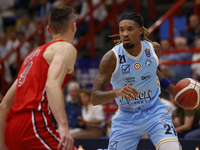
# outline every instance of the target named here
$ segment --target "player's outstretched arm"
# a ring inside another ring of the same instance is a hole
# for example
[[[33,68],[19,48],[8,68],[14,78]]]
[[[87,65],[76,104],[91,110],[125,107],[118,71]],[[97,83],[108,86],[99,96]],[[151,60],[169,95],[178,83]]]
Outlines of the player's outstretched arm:
[[[6,116],[13,105],[14,103],[14,97],[16,89],[17,84],[17,80],[16,80],[6,94],[3,99],[1,104],[0,105],[0,150],[7,150],[7,148],[4,143],[4,136],[5,132],[6,124],[5,120]]]
[[[75,48],[70,44],[62,43],[58,43],[53,45],[47,50],[46,49],[47,53],[44,56],[47,61],[50,55],[53,54],[52,61],[50,56],[50,60],[51,60],[50,64],[47,77],[46,86],[45,85],[48,101],[51,109],[56,120],[58,124],[58,129],[60,136],[61,140],[58,146],[58,150],[59,149],[63,143],[63,150],[72,150],[72,148],[74,141],[69,132],[67,117],[64,106],[65,106],[65,102],[63,93],[61,87],[65,78],[66,74],[68,74],[72,73],[74,66],[76,58],[77,53]]]
[[[93,105],[104,104],[120,96],[124,96],[128,99],[134,99],[134,94],[136,98],[137,97],[138,93],[132,86],[128,85],[120,89],[112,90],[110,91],[106,91],[107,88],[112,76],[113,71],[115,70],[116,64],[116,57],[113,51],[111,50],[104,55],[100,63],[99,70],[99,71],[94,82],[92,91],[91,96],[91,102]]]

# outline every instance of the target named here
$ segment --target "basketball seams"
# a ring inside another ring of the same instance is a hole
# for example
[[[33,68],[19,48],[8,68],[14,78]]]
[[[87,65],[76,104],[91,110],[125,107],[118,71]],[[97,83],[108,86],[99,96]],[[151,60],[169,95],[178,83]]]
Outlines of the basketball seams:
[[[191,87],[190,84],[189,85],[185,87],[178,92],[176,93],[175,98],[175,102],[179,96],[185,91],[190,90],[188,89],[193,89],[195,87]]]
[[[195,87],[192,89],[192,91],[188,99],[187,100],[185,104],[183,107],[187,106],[187,104],[189,101],[195,89],[194,89]],[[195,106],[194,108],[196,108],[196,105]],[[197,103],[196,104],[197,104]]]
[[[198,107],[200,101],[199,98],[199,90],[198,92],[199,88],[198,89],[196,84],[195,89],[197,92],[197,102],[194,108]],[[198,85],[198,82],[197,83]]]
[[[186,79],[181,80],[181,83],[179,80],[179,82],[176,86],[180,87],[178,88],[182,90],[179,91],[178,89],[176,90],[175,88],[174,92],[175,96],[175,100],[178,104],[180,102],[176,100],[182,95],[180,94],[182,94],[187,91],[190,90],[190,93],[188,93],[188,96],[186,97],[184,97],[188,99],[184,100],[185,101],[187,102],[183,105],[185,106],[180,106],[187,109],[187,107],[185,107],[193,96],[195,96],[196,102],[196,103],[193,109],[196,109],[194,108],[198,107],[200,100],[199,101],[200,96],[199,91],[200,87],[200,83],[194,79],[190,78],[186,78]],[[189,98],[187,98],[187,97],[189,96]],[[195,91],[196,93],[193,92]]]
[[[195,107],[192,109],[195,109],[199,104],[199,92],[197,88],[196,89],[197,84],[200,85],[198,82],[190,78],[186,78],[191,81],[189,82],[194,84],[195,84],[195,85],[191,94],[188,100],[185,105],[187,104],[189,100],[192,95],[194,90],[195,90],[197,95],[197,99]],[[199,87],[199,86],[198,85],[198,87]]]
[[[190,82],[191,83],[187,86],[193,85],[194,85],[194,86],[191,93],[184,106],[183,107],[187,106],[187,105],[189,101],[192,96],[193,92],[194,92],[195,88],[197,82],[189,78],[185,78],[188,79]],[[194,109],[196,106],[195,104],[195,106]],[[195,82],[195,83],[194,84],[194,82]],[[196,103],[197,105],[197,102]]]

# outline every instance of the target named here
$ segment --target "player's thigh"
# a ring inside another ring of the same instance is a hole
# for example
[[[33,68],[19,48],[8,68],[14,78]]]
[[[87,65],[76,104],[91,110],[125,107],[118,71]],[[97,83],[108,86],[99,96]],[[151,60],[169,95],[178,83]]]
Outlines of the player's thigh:
[[[150,138],[153,143],[156,147],[156,148],[159,147],[160,144],[165,142],[168,141],[174,141],[178,143],[178,137],[176,131],[172,122],[171,116],[167,114],[160,114],[152,116],[150,121],[149,122],[147,126],[147,134]]]
[[[138,117],[135,118],[133,113],[123,111],[119,110],[117,114],[114,117],[112,121],[111,132],[110,138],[109,139],[109,143],[108,150],[136,150],[137,148],[138,143],[143,134],[143,131],[141,127],[140,120],[138,120]]]
[[[136,150],[137,148],[138,143],[141,138],[141,136],[135,136],[127,134],[114,134],[111,138],[110,136],[108,150]]]
[[[21,113],[17,115],[16,115],[9,120],[6,127],[5,142],[7,146],[9,149],[22,150],[34,150],[38,149],[42,150],[51,149],[57,149],[60,140],[59,136],[50,120],[41,115],[41,113],[37,113],[37,114],[30,111],[31,112]]]
[[[125,126],[125,128],[123,124],[122,125],[121,127],[117,126],[118,127],[114,126],[111,130],[111,135],[109,139],[109,143],[108,150],[136,150],[137,148],[138,143],[142,136],[142,132],[141,134],[140,131],[138,127],[130,126],[129,127]]]

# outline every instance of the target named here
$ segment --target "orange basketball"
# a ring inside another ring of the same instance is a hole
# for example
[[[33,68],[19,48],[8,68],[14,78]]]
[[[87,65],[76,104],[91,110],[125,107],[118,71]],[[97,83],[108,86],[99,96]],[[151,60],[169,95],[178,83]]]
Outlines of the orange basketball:
[[[200,101],[199,92],[200,88],[200,84],[197,80],[190,78],[186,78],[184,79],[183,79],[176,84],[174,91],[174,95],[176,103],[180,106],[185,109],[196,109],[194,108],[198,107]]]

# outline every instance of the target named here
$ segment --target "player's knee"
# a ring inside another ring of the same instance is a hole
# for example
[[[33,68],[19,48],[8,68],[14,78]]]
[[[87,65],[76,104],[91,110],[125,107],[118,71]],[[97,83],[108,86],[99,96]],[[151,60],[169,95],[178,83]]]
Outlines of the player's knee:
[[[179,145],[179,143],[175,141],[168,141],[161,143],[158,149],[159,150],[180,150]]]

